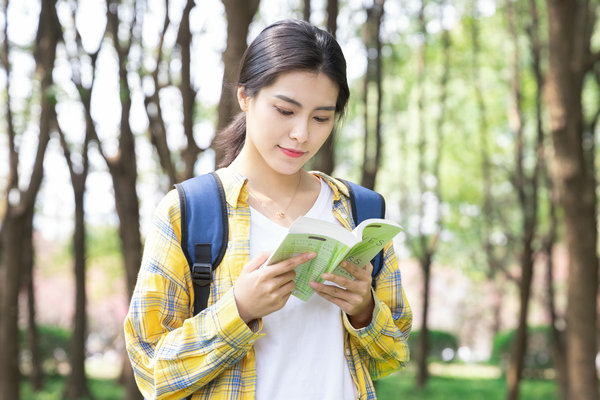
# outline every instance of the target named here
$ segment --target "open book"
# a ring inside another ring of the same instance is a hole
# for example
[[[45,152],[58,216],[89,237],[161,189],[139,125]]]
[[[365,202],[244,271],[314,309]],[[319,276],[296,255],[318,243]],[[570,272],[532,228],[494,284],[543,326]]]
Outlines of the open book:
[[[299,254],[312,251],[318,254],[313,259],[296,267],[295,289],[292,294],[305,301],[312,297],[313,291],[309,285],[311,281],[322,282],[321,273],[333,273],[353,279],[339,264],[345,260],[362,267],[372,260],[392,239],[403,229],[393,221],[381,219],[369,219],[362,222],[352,232],[338,224],[306,217],[299,217],[291,225],[286,235],[264,265],[271,265]]]

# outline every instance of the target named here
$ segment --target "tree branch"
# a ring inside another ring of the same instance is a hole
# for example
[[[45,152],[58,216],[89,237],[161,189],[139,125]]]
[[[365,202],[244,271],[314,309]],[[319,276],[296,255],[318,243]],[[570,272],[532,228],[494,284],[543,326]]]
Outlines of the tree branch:
[[[155,62],[155,66],[151,76],[154,86],[154,92],[148,96],[145,96],[144,102],[149,123],[148,131],[151,142],[158,154],[160,165],[167,174],[171,185],[175,184],[175,169],[169,149],[167,140],[166,127],[162,113],[162,108],[160,102],[160,90],[167,85],[159,83],[159,73],[163,56],[163,52],[166,32],[170,24],[169,9],[169,0],[165,0],[165,16],[162,29],[160,36]]]
[[[84,146],[88,146],[91,140],[97,141],[98,147],[98,152],[108,165],[109,159],[105,153],[96,131],[95,123],[91,115],[91,97],[93,88],[95,84],[97,63],[98,56],[102,46],[101,40],[96,51],[92,53],[87,53],[84,48],[82,42],[81,34],[75,22],[76,8],[72,8],[72,18],[75,31],[75,46],[66,46],[67,50],[74,47],[78,50],[75,53],[71,52],[68,55],[70,61],[72,74],[71,79],[77,90],[84,109],[86,125],[86,136]],[[85,87],[81,79],[81,61],[84,55],[90,57],[91,71],[91,81],[89,87]],[[84,157],[84,171],[88,169],[89,160]],[[106,23],[102,37],[105,37],[108,27],[108,22]]]

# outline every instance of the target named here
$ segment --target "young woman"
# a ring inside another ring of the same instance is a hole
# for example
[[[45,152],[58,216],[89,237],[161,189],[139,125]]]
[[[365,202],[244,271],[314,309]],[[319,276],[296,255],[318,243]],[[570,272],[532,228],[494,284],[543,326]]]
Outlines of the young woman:
[[[226,155],[223,168],[217,171],[225,188],[229,222],[229,243],[224,259],[214,271],[207,308],[192,318],[193,290],[188,265],[181,247],[180,204],[176,191],[169,192],[157,208],[152,229],[146,241],[142,265],[125,325],[126,344],[139,388],[147,399],[181,399],[193,393],[193,399],[375,399],[375,393],[372,381],[403,366],[408,360],[407,338],[411,327],[412,315],[401,285],[400,274],[391,242],[384,250],[384,264],[372,290],[371,265],[363,269],[348,263],[341,264],[356,279],[352,280],[324,273],[325,284],[310,283],[316,293],[306,303],[291,295],[295,267],[309,260],[315,254],[302,254],[277,264],[260,269],[293,220],[303,215],[335,222],[349,229],[353,227],[347,189],[338,181],[322,173],[308,173],[302,169],[331,133],[338,118],[343,114],[349,95],[346,77],[346,63],[340,47],[331,35],[305,22],[286,20],[267,27],[251,44],[242,59],[237,95],[242,112],[220,136]]]

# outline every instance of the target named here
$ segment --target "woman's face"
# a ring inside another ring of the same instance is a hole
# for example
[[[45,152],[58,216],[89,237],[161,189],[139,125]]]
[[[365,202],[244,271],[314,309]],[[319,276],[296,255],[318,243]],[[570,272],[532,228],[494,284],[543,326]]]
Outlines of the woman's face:
[[[323,73],[304,71],[292,71],[280,75],[273,84],[263,88],[254,96],[250,97],[245,94],[243,87],[238,88],[238,99],[241,107],[246,113],[246,139],[243,151],[248,151],[254,162],[262,162],[278,173],[289,175],[296,172],[318,151],[333,129],[335,120],[335,108],[339,89],[337,84]]]

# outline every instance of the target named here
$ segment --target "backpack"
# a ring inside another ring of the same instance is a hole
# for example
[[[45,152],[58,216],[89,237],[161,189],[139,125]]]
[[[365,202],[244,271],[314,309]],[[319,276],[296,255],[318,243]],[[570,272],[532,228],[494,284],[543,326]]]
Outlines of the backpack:
[[[207,307],[213,270],[220,264],[227,248],[228,240],[228,220],[227,207],[224,189],[221,180],[215,172],[211,172],[187,180],[175,185],[179,195],[181,215],[181,245],[189,266],[195,294],[194,307],[194,316]],[[385,200],[380,194],[357,184],[344,180],[338,179],[345,184],[349,191],[353,221],[357,225],[364,220],[370,218],[384,218],[385,212]],[[373,266],[373,287],[375,287],[375,278],[383,266],[383,250],[371,262]]]

